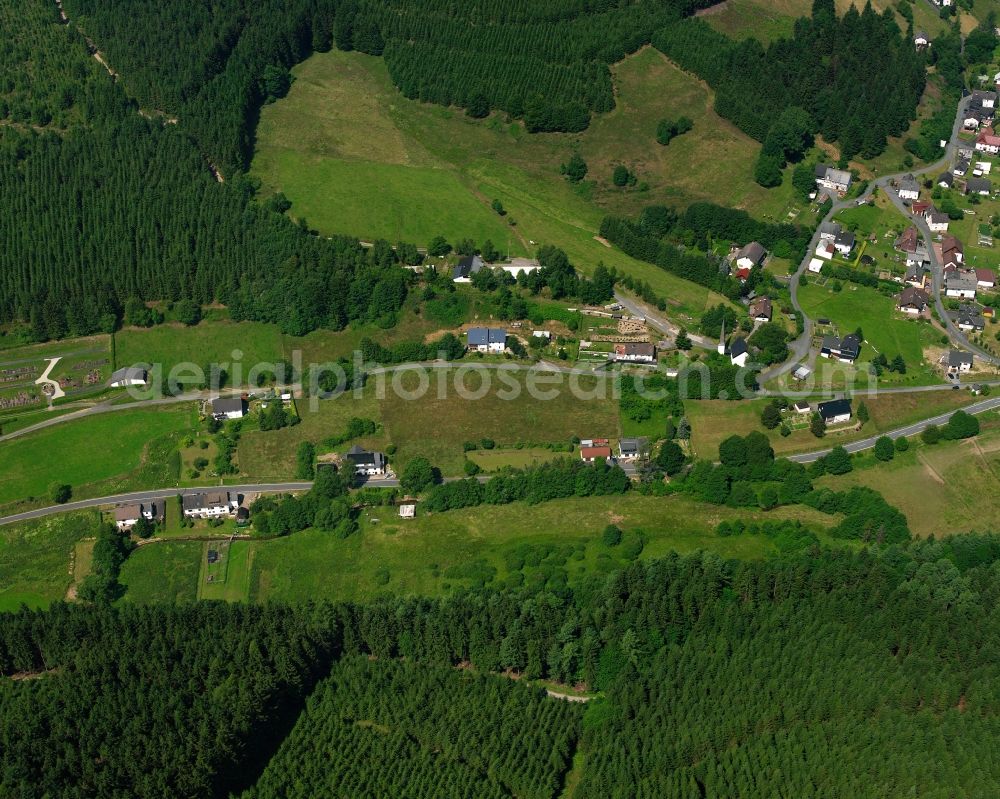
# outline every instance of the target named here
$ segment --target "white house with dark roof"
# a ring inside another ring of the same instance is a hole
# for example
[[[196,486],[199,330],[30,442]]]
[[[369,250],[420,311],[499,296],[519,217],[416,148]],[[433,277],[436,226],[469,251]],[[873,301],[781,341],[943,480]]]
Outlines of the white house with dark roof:
[[[749,356],[749,352],[746,340],[742,337],[737,337],[732,343],[729,354],[730,354],[731,364],[740,367],[745,367]]]
[[[741,269],[751,269],[762,264],[766,257],[766,249],[759,243],[753,240],[738,250],[734,257],[734,262],[737,267]]]
[[[182,509],[185,516],[195,518],[219,518],[234,515],[239,504],[239,499],[237,495],[229,492],[205,492],[183,495],[182,500]]]
[[[933,232],[947,232],[949,227],[950,219],[946,214],[932,207],[925,212],[924,218],[929,228]]]
[[[985,329],[985,320],[979,307],[973,304],[964,304],[956,311],[951,312],[949,316],[959,329],[968,332],[972,331],[981,332]]]
[[[992,185],[990,179],[983,177],[971,177],[966,180],[965,195],[974,194],[982,196],[989,196],[992,191]]]
[[[845,230],[836,236],[834,243],[836,250],[843,256],[848,256],[855,246],[855,233]]]
[[[473,276],[486,267],[485,263],[479,255],[461,257],[452,271],[452,276],[453,282],[460,283],[471,283]]]
[[[817,409],[819,414],[827,425],[832,425],[844,423],[850,420],[852,415],[851,401],[847,399],[837,399],[819,403]]]
[[[842,339],[832,335],[824,336],[821,346],[820,355],[827,358],[838,360],[844,363],[853,363],[859,358],[861,343],[857,336],[853,334],[849,334]]]
[[[958,372],[968,372],[973,368],[974,362],[973,354],[968,352],[952,349],[947,356],[947,365],[949,371]]]
[[[367,476],[377,476],[384,475],[387,470],[387,462],[384,453],[368,451],[355,444],[346,454],[346,460],[353,464],[356,474]]]
[[[211,405],[212,415],[215,419],[220,421],[228,419],[230,420],[243,418],[247,414],[248,408],[248,404],[246,400],[241,397],[233,397],[231,398],[219,398],[213,399]]]
[[[829,221],[821,224],[819,230],[820,240],[834,241],[841,232],[842,228],[840,224],[834,221]]]
[[[978,282],[975,271],[969,270],[956,270],[951,271],[946,277],[945,282],[946,296],[950,298],[969,299],[975,299],[978,286]]]

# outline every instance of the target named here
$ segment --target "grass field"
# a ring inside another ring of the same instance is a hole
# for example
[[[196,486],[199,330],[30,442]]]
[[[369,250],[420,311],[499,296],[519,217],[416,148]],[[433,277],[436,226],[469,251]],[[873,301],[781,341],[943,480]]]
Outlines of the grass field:
[[[205,543],[202,553],[198,587],[198,599],[210,600],[245,601],[249,591],[249,577],[254,548],[251,541],[239,540],[234,542]],[[213,549],[219,553],[221,559],[215,564],[208,564],[207,554],[209,549]],[[213,579],[207,580],[210,573]]]
[[[467,453],[468,459],[474,462],[485,472],[492,472],[508,466],[516,468],[522,468],[553,460],[558,457],[575,457],[572,453],[564,452],[558,452],[545,448],[505,448],[489,450],[481,449]]]
[[[921,385],[942,382],[941,375],[924,360],[924,348],[940,343],[941,333],[925,322],[907,318],[895,310],[895,300],[873,289],[851,283],[844,283],[841,292],[834,292],[829,285],[823,287],[813,281],[799,288],[799,300],[805,312],[813,319],[827,318],[836,326],[841,337],[862,327],[865,340],[858,363],[867,363],[880,352],[890,361],[898,354],[903,356],[907,366],[907,373],[903,376],[886,371],[879,382],[895,385]]]
[[[758,558],[770,550],[768,540],[754,537],[720,538],[712,530],[719,521],[733,517],[758,518],[760,514],[701,505],[681,497],[655,498],[632,495],[611,500],[596,498],[562,500],[531,507],[518,504],[501,507],[485,506],[464,511],[421,515],[410,523],[396,519],[391,508],[366,511],[361,533],[344,540],[313,531],[258,545],[253,564],[251,596],[255,601],[299,601],[308,598],[368,599],[381,593],[439,595],[495,572],[495,580],[510,581],[514,571],[521,571],[528,582],[549,579],[560,569],[571,583],[587,575],[606,573],[622,565],[621,548],[609,549],[600,540],[600,532],[612,521],[626,530],[626,543],[637,528],[642,528],[647,539],[642,557],[659,557],[672,550],[686,553],[705,548],[727,557]],[[830,517],[796,508],[796,517],[826,527]],[[546,560],[552,547],[567,559],[561,566]],[[524,559],[524,565],[514,569],[518,555]],[[770,518],[785,517],[783,512],[770,514]]]
[[[204,544],[192,541],[174,541],[144,545],[135,550],[123,566],[119,580],[126,590],[124,601],[139,604],[170,603],[193,601],[197,600],[199,584],[199,565]]]
[[[93,535],[97,514],[89,511],[56,516],[28,523],[0,527],[0,611],[16,610],[22,604],[32,607],[45,607],[54,601],[63,600],[70,585],[77,576],[71,568],[74,549],[83,538]]]
[[[195,423],[192,407],[184,405],[154,410],[130,410],[95,415],[35,432],[0,444],[0,460],[4,465],[0,478],[0,506],[32,497],[47,499],[48,488],[53,481],[72,485],[76,499],[95,495],[100,488],[107,488],[113,480],[116,486],[127,485],[127,477],[146,466],[158,470],[163,463],[146,464],[147,445],[153,441],[189,428]]]
[[[744,435],[755,430],[767,434],[775,453],[779,456],[812,451],[865,438],[919,421],[973,403],[976,398],[966,391],[943,390],[930,392],[884,394],[873,397],[855,397],[852,404],[855,411],[862,400],[869,407],[870,421],[859,430],[845,429],[841,432],[831,431],[822,439],[818,439],[807,429],[796,429],[787,437],[782,437],[777,430],[768,431],[760,423],[760,414],[769,399],[734,402],[714,400],[685,402],[685,412],[692,425],[691,446],[696,456],[705,459],[717,459],[719,443],[733,434]]]
[[[919,536],[940,535],[944,533],[993,532],[1000,517],[1000,427],[996,413],[980,416],[984,425],[989,418],[992,426],[978,437],[964,441],[925,446],[916,439],[908,452],[897,455],[890,464],[877,464],[871,456],[864,462],[865,466],[841,477],[824,477],[820,483],[840,490],[849,485],[865,485],[879,491],[906,514],[912,531]]]
[[[713,113],[711,91],[648,48],[614,67],[618,107],[580,135],[527,135],[519,123],[505,123],[499,114],[477,122],[456,110],[406,100],[394,89],[382,59],[337,51],[315,55],[294,69],[297,79],[287,98],[264,108],[258,132],[258,149],[251,169],[262,179],[265,192],[281,190],[293,201],[292,216],[304,216],[322,232],[350,230],[363,238],[403,236],[423,245],[435,235],[492,239],[496,247],[516,253],[533,250],[532,242],[559,244],[585,273],[600,260],[648,280],[657,292],[674,300],[679,309],[698,314],[710,299],[708,291],[604,246],[593,238],[606,211],[632,213],[652,202],[685,204],[705,198],[749,208],[758,214],[783,216],[791,198],[790,185],[768,193],[752,180],[752,163],[759,145]],[[664,149],[654,142],[658,118],[675,115],[680,107],[695,120],[695,130]],[[587,181],[574,189],[559,175],[559,165],[577,148],[591,166]],[[611,186],[611,170],[618,161],[630,164],[646,188],[624,191]],[[505,221],[489,208],[492,198],[500,199],[509,213]]]
[[[518,396],[509,400],[502,397],[512,395],[495,371],[472,371],[466,375],[464,384],[472,397],[488,385],[490,391],[480,399],[463,399],[455,389],[456,370],[441,371],[436,374],[426,397],[409,401],[390,389],[381,403],[382,418],[389,440],[397,446],[396,463],[400,466],[417,455],[425,455],[446,474],[460,474],[464,463],[463,442],[489,438],[500,444],[566,442],[574,437],[619,437],[618,402],[611,398],[611,382],[583,376],[579,378],[580,387],[599,396],[593,399],[575,398],[564,375],[555,375],[561,382],[544,384],[539,380],[539,390],[556,394],[551,400],[531,397],[524,373],[507,373],[503,379],[513,381]],[[416,376],[409,372],[399,379],[404,392],[417,386]],[[438,378],[446,382],[443,400],[437,390]]]

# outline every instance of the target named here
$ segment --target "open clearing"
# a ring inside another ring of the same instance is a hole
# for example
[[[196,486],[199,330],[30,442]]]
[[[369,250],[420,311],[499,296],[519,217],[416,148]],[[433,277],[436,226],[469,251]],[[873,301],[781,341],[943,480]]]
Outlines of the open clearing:
[[[195,421],[192,407],[184,405],[155,410],[130,410],[95,415],[45,429],[0,444],[0,460],[4,465],[0,478],[0,506],[30,497],[46,497],[50,483],[57,482],[72,485],[75,498],[98,495],[98,488],[108,488],[108,480],[126,476],[140,468],[148,445],[157,438],[192,427]]]
[[[262,179],[264,192],[283,191],[293,203],[291,213],[325,233],[349,231],[363,238],[405,238],[423,246],[435,235],[493,241],[498,248],[517,254],[532,250],[531,241],[558,244],[585,273],[602,261],[642,278],[684,310],[697,315],[718,296],[593,240],[605,212],[632,213],[655,201],[681,205],[708,199],[749,209],[756,214],[781,216],[791,198],[790,184],[769,193],[752,180],[752,167],[759,145],[713,113],[711,91],[649,47],[614,67],[618,106],[581,134],[527,135],[520,123],[506,123],[498,113],[485,120],[472,120],[457,110],[407,100],[396,91],[380,58],[337,51],[317,54],[295,68],[296,81],[287,98],[263,108],[252,171]],[[655,143],[655,129],[659,118],[691,115],[696,128],[664,148]],[[577,148],[591,166],[587,181],[573,188],[559,175],[559,166]],[[610,184],[613,165],[622,161],[635,170],[646,189],[619,190]],[[494,197],[501,200],[509,215],[502,219],[488,207]]]
[[[992,418],[991,427],[976,438],[927,446],[915,439],[909,451],[898,455],[888,464],[877,463],[872,456],[865,460],[866,466],[841,477],[824,477],[819,483],[840,490],[849,485],[865,485],[877,490],[905,513],[914,534],[923,537],[945,533],[992,532],[1000,515],[1000,426],[994,413],[980,418],[985,422]]]

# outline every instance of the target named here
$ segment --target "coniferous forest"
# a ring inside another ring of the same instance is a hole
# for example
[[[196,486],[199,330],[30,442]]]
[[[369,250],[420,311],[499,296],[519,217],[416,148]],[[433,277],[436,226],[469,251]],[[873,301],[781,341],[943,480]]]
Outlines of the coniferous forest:
[[[214,604],[146,609],[68,606],[0,615],[0,794],[19,797],[223,797],[244,792],[246,797],[558,797],[570,778],[583,799],[689,797],[990,797],[1000,779],[1000,651],[1000,537],[971,535],[856,551],[813,549],[757,562],[724,561],[708,553],[636,562],[623,571],[555,592],[471,590],[444,600],[384,598],[372,604],[255,608]],[[526,681],[539,678],[584,684],[602,694],[585,705],[550,697]]]

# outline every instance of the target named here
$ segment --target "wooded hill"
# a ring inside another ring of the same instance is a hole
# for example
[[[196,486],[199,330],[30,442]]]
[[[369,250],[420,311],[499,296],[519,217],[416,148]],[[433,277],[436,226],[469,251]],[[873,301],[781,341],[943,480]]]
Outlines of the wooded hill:
[[[783,111],[804,106],[810,124],[832,139],[861,131],[863,147],[874,148],[911,116],[922,82],[923,63],[892,23],[868,10],[836,20],[826,2],[818,2],[815,20],[798,25],[795,40],[762,47],[707,38],[707,27],[686,17],[708,0],[635,0],[619,3],[591,0],[476,2],[373,0],[182,0],[166,3],[107,0],[64,0],[68,24],[50,0],[0,0],[0,22],[11,35],[0,51],[0,202],[7,211],[0,223],[0,323],[25,322],[34,340],[113,330],[128,299],[226,303],[234,318],[276,322],[286,334],[303,334],[318,327],[341,328],[353,319],[391,323],[407,287],[390,246],[365,253],[354,240],[323,240],[287,220],[283,197],[258,204],[255,184],[241,175],[249,160],[260,106],[288,92],[291,67],[314,51],[337,47],[383,54],[394,81],[407,96],[465,107],[473,117],[498,109],[525,120],[528,130],[580,130],[592,115],[614,106],[608,65],[651,41],[720,88],[720,109],[755,136],[766,138],[766,125]],[[692,57],[708,44],[713,60]],[[96,46],[108,67],[90,56]]]
[[[575,795],[584,799],[725,796],[759,797],[884,796],[988,797],[1000,779],[1000,664],[1000,537],[971,535],[859,551],[811,551],[758,562],[727,562],[706,553],[635,563],[623,571],[556,591],[473,591],[440,600],[386,598],[369,605],[330,605],[264,609],[210,604],[181,608],[56,607],[0,616],[0,674],[37,678],[0,681],[0,794],[21,797],[219,797],[248,788],[248,796],[381,796],[443,798],[477,796],[558,797],[574,751],[581,751]],[[451,668],[587,683],[604,692],[584,713],[503,678],[476,677]],[[333,665],[333,670],[299,715],[305,693]],[[278,747],[297,714],[299,720],[283,748]]]

